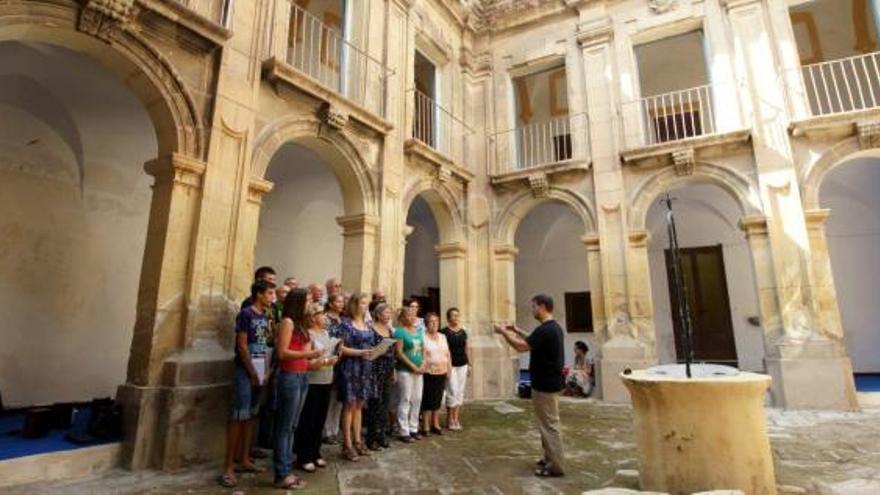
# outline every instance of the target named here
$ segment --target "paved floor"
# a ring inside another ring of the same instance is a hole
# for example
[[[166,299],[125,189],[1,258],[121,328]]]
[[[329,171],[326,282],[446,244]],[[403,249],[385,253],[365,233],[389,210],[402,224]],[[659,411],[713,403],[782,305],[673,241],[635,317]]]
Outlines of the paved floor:
[[[580,400],[565,400],[561,408],[568,462],[568,477],[542,481],[531,474],[532,465],[539,455],[540,443],[528,401],[513,400],[501,402],[486,402],[468,405],[463,416],[466,431],[446,434],[406,446],[398,442],[390,449],[354,464],[340,461],[337,448],[327,448],[325,453],[332,465],[318,473],[306,476],[310,488],[297,493],[346,494],[390,493],[399,494],[513,494],[576,493],[609,486],[637,488],[633,471],[638,469],[630,427],[630,408]],[[836,413],[786,412],[769,410],[768,426],[776,459],[777,478],[785,493],[830,494],[880,494],[880,410],[848,414]],[[223,489],[214,484],[217,467],[204,467],[172,475],[166,473],[114,471],[101,477],[73,482],[18,487],[4,492],[10,495],[37,493],[70,494],[255,494],[284,493],[270,488],[271,475],[243,477],[237,489]]]

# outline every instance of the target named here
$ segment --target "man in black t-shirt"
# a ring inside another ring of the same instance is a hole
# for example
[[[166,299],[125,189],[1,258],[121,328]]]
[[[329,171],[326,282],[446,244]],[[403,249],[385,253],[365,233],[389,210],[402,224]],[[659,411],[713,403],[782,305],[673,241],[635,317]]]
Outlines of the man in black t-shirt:
[[[564,387],[563,367],[564,363],[564,339],[561,327],[553,318],[553,300],[549,295],[540,294],[533,297],[531,301],[533,317],[541,323],[530,335],[511,324],[495,325],[495,332],[503,336],[509,345],[517,351],[530,353],[529,371],[531,376],[532,398],[543,446],[544,454],[534,474],[540,477],[556,477],[564,475],[564,456],[559,415],[559,396]]]

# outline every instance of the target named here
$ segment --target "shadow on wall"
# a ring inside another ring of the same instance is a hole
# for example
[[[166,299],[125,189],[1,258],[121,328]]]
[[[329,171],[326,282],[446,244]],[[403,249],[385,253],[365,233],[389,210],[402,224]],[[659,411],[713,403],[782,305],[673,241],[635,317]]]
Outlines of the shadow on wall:
[[[123,83],[92,59],[66,49],[47,45],[1,42],[0,47],[0,211],[5,212],[0,221],[0,317],[4,322],[4,344],[0,349],[0,385],[6,405],[14,407],[58,401],[74,401],[114,395],[117,386],[124,381],[135,317],[136,301],[150,204],[152,179],[143,171],[143,163],[158,156],[154,126],[140,101]]]

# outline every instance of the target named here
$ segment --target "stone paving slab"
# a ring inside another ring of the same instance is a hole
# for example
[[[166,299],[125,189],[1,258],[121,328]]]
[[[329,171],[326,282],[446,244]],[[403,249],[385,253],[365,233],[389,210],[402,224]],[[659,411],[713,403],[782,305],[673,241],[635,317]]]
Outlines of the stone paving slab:
[[[451,432],[409,445],[396,442],[393,448],[353,464],[340,459],[337,446],[324,447],[331,466],[314,474],[303,474],[311,485],[298,493],[331,494],[488,494],[575,494],[606,488],[638,489],[635,472],[638,468],[631,426],[631,409],[627,406],[604,404],[593,400],[564,400],[561,409],[568,464],[566,478],[540,479],[532,475],[533,464],[540,454],[540,439],[534,424],[530,402],[518,400],[469,404],[462,413],[466,431]],[[791,493],[814,495],[880,494],[880,410],[854,413],[785,412],[768,409],[768,427],[776,461],[777,481]],[[219,467],[210,466],[191,469],[177,474],[115,470],[103,476],[71,482],[23,486],[4,491],[10,495],[48,493],[65,495],[118,494],[176,495],[181,494],[268,494],[285,493],[270,486],[270,474],[242,476],[237,489],[223,489],[214,483]]]

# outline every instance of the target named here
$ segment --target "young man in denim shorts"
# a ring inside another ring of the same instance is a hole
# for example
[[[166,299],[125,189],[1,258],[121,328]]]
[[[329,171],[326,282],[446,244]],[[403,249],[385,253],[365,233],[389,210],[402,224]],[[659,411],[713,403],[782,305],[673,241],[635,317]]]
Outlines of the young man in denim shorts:
[[[275,284],[265,280],[256,280],[251,288],[251,304],[241,310],[236,320],[235,337],[235,361],[233,412],[227,430],[227,445],[224,472],[218,481],[224,487],[233,487],[238,483],[235,474],[235,458],[240,457],[240,470],[247,472],[265,472],[264,468],[257,467],[251,459],[249,448],[253,431],[253,418],[258,414],[260,395],[267,379],[269,352],[272,336],[270,321],[270,314],[275,295]]]

